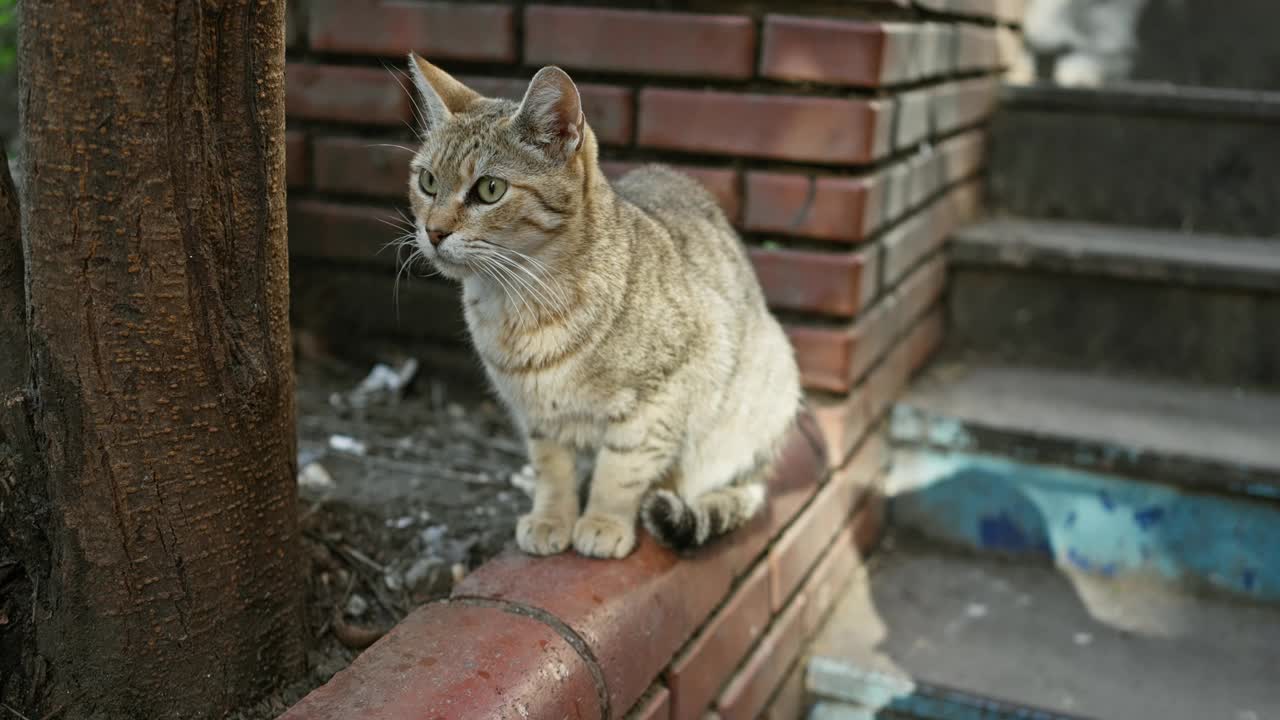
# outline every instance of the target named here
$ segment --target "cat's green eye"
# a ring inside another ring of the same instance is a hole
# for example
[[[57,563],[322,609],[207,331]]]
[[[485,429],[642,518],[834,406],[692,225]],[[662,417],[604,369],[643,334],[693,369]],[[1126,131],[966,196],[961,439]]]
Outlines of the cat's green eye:
[[[438,187],[438,182],[434,175],[428,170],[424,169],[419,174],[419,187],[427,195],[433,196],[437,193]]]
[[[505,180],[489,176],[484,176],[478,181],[475,187],[476,193],[480,200],[485,203],[490,204],[497,202],[506,192],[508,184]]]

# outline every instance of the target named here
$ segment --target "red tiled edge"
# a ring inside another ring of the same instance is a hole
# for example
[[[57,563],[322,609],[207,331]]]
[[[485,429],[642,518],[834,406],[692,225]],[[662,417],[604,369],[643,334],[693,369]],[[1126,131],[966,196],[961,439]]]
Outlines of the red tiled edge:
[[[346,668],[281,716],[281,720],[349,720],[353,718],[452,720],[459,718],[525,718],[529,720],[560,720],[565,717],[592,719],[604,718],[601,696],[589,665],[568,641],[545,623],[493,606],[488,607],[448,601],[427,605],[414,611]]]
[[[868,499],[833,540],[818,549],[824,556],[789,603],[779,612],[764,638],[746,659],[716,701],[716,710],[722,720],[750,720],[759,716],[773,697],[817,626],[835,599],[836,592],[845,585],[860,562],[860,558],[877,542],[883,527],[884,510],[878,494],[870,493]]]
[[[803,428],[792,431],[770,486],[771,498],[762,516],[722,541],[682,560],[642,533],[637,550],[624,561],[595,561],[569,553],[547,558],[536,558],[510,551],[488,562],[455,588],[455,597],[484,598],[539,610],[559,619],[579,637],[599,663],[613,708],[620,710],[631,706],[721,601],[737,576],[741,575],[810,494],[824,475],[821,445],[815,445],[813,422],[805,415]]]
[[[668,720],[670,716],[670,693],[666,687],[655,684],[626,716],[626,720]]]
[[[768,563],[760,563],[734,591],[725,604],[680,654],[666,671],[666,679],[674,698],[670,720],[699,720],[733,669],[760,637],[771,618],[770,601],[770,568]]]

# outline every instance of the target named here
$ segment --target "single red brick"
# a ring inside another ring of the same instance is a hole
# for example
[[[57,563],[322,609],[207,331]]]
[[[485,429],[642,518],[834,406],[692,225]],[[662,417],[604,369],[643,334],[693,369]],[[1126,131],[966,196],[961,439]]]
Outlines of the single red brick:
[[[799,310],[851,318],[867,306],[876,293],[877,249],[871,246],[856,253],[830,253],[785,249],[750,248],[750,256],[769,304],[778,309]]]
[[[583,83],[577,85],[585,118],[601,143],[607,145],[626,145],[631,142],[633,131],[634,101],[633,92],[628,88],[605,84]],[[528,86],[528,80],[523,79],[482,76],[459,76],[459,80],[483,96],[521,101]]]
[[[956,27],[955,70],[962,71],[992,69],[999,66],[999,50],[995,28],[971,25],[961,25]]]
[[[854,521],[852,517],[835,538],[804,584],[802,591],[808,600],[803,623],[805,637],[810,637],[816,632],[833,604],[845,587],[862,561],[862,556],[855,544],[853,531]]]
[[[730,222],[737,224],[741,211],[741,200],[739,188],[738,173],[732,169],[676,164],[671,164],[669,167],[686,174],[701,182],[712,194]],[[600,166],[607,176],[615,180],[630,171],[641,167],[647,163],[628,161],[603,161]]]
[[[882,238],[882,242],[885,274],[884,279],[886,286],[896,285],[902,275],[920,259],[940,246],[945,237],[935,237],[931,234],[936,224],[931,215],[940,212],[939,208],[945,205],[940,199],[926,209],[902,222]]]
[[[809,702],[805,680],[807,666],[803,659],[794,665],[760,716],[760,720],[799,720],[807,716]]]
[[[867,501],[856,513],[852,522],[854,543],[860,555],[865,558],[871,554],[883,535],[886,521],[887,505],[884,494],[877,488],[869,494]]]
[[[409,163],[412,153],[391,143],[381,143],[374,139],[342,137],[317,137],[313,142],[314,183],[317,189],[328,192],[383,197],[403,198],[409,190]]]
[[[479,61],[510,63],[516,61],[514,9],[507,5],[457,2],[398,2],[394,0],[308,0],[309,36],[311,48],[327,52],[402,57],[411,50],[433,61],[444,60]]]
[[[872,424],[876,423],[903,392],[911,374],[910,359],[911,348],[907,337],[899,340],[878,366],[872,370],[866,381],[867,402],[867,412]]]
[[[379,254],[383,247],[400,233],[386,223],[398,218],[394,212],[383,208],[318,200],[305,199],[292,201],[288,205],[289,247],[290,257],[344,261],[391,266],[394,261],[394,253],[389,251]]]
[[[292,118],[367,125],[397,126],[411,119],[410,97],[390,70],[376,68],[317,65],[299,63],[286,63],[286,114]]]
[[[906,331],[927,310],[935,305],[944,290],[946,279],[946,258],[940,255],[928,261],[912,272],[905,278],[894,293],[895,301],[892,312],[891,322],[887,323],[892,337],[897,337]]]
[[[905,362],[908,369],[908,376],[913,375],[926,365],[928,361],[941,344],[945,329],[945,322],[941,308],[935,308],[922,319],[905,341],[906,349]]]
[[[870,426],[871,419],[868,401],[869,395],[865,381],[845,395],[820,395],[811,393],[808,400],[815,418],[821,429],[828,451],[827,457],[829,467],[835,468],[841,466],[861,440]]]
[[[891,31],[886,23],[792,16],[773,14],[765,16],[760,67],[762,76],[780,80],[815,82],[829,84],[870,87],[900,80],[901,69],[888,62],[891,55]]]
[[[721,720],[751,720],[759,715],[804,646],[802,627],[805,598],[799,595],[776,619],[764,638],[728,684],[715,704]]]
[[[938,250],[954,231],[973,217],[980,201],[977,185],[970,183],[958,187],[936,200],[920,213],[901,224],[883,238],[884,282],[885,286],[895,286],[907,271],[926,257]]]
[[[897,94],[895,101],[895,111],[896,115],[894,137],[894,146],[898,151],[918,144],[929,138],[930,130],[932,95],[930,90],[917,90]]]
[[[717,692],[762,634],[771,619],[769,573],[768,563],[760,563],[734,591],[723,607],[702,627],[698,634],[678,656],[666,672],[666,680],[672,694],[672,720],[699,720],[715,698]]]
[[[474,607],[453,603],[435,603],[415,610],[348,666],[281,716],[282,720],[402,720],[406,718],[450,720],[454,718],[520,718],[558,720],[567,717],[602,718],[603,712],[592,674],[582,657],[556,632],[540,621],[492,607]]]
[[[864,239],[874,228],[878,215],[868,204],[874,179],[870,177],[817,177],[791,173],[752,171],[747,174],[745,228],[752,231],[774,233],[841,241],[856,241]]]
[[[305,187],[310,183],[310,161],[306,134],[301,131],[286,131],[285,135],[286,151],[286,175],[288,188]]]
[[[936,134],[944,134],[960,128],[976,124],[989,116],[994,109],[997,97],[997,84],[995,80],[984,78],[975,79],[951,83],[937,87],[933,92],[933,118],[932,125]]]
[[[854,511],[858,498],[877,476],[882,459],[882,444],[874,437],[863,444],[845,469],[834,474],[828,483],[771,548],[769,556],[772,607],[776,613],[787,605],[791,596],[835,535]]]
[[[662,685],[655,685],[649,689],[626,716],[626,720],[670,720],[671,714],[670,691]]]
[[[918,71],[913,79],[931,78],[953,73],[953,32],[951,26],[943,23],[922,23],[913,26],[916,32],[915,52]]]
[[[735,15],[715,15],[637,10],[532,5],[525,10],[525,64],[553,64],[599,71],[746,79],[752,75],[755,43],[755,32],[750,17]]]
[[[795,352],[797,363],[800,370],[802,383],[805,388],[838,392],[847,391],[849,386],[848,369],[854,345],[853,334],[848,329],[788,324],[785,329]]]
[[[764,513],[751,523],[690,557],[680,559],[641,531],[637,549],[623,561],[597,561],[569,553],[539,559],[511,551],[498,556],[479,568],[454,589],[455,596],[504,600],[538,608],[562,620],[584,640],[600,663],[614,708],[630,707],[727,594],[735,577],[744,572],[761,549],[767,545],[777,513],[785,512],[786,503],[780,503],[777,495],[805,494],[824,472],[819,461],[821,448],[815,448],[799,427],[791,432],[769,487],[771,496]]]
[[[890,149],[890,107],[885,101],[753,94],[654,88],[646,88],[640,92],[638,144],[654,148],[841,165],[866,164],[886,155]]]
[[[986,135],[981,129],[953,137],[939,144],[936,149],[945,170],[942,180],[943,184],[949,185],[972,177],[982,168],[986,157]]]

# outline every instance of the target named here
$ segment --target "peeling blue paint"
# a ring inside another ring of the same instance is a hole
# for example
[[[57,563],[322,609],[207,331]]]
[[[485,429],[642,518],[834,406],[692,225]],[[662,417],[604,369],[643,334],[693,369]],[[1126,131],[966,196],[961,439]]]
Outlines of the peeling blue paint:
[[[979,519],[979,535],[982,546],[987,549],[1018,553],[1031,551],[1037,546],[1023,529],[1005,512],[994,516],[987,516]]]
[[[1106,490],[1098,492],[1099,499],[1104,509],[1108,511],[1112,511],[1116,508],[1114,502],[1109,494]]]
[[[1134,518],[1139,528],[1145,531],[1151,529],[1163,519],[1165,511],[1163,507],[1154,506],[1139,510],[1134,513]]]
[[[1107,577],[1134,573],[1155,575],[1168,580],[1207,585],[1254,598],[1280,601],[1280,519],[1280,506],[1221,496],[1188,492],[1178,488],[1106,474],[1031,464],[987,455],[900,448],[889,481],[891,522],[914,528],[936,538],[984,550],[1015,554],[1043,554],[1066,566]]]

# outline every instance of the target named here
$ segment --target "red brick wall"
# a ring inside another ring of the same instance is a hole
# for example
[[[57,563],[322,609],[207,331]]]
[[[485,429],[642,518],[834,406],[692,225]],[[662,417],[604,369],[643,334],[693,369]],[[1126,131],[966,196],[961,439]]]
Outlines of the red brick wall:
[[[798,658],[840,583],[856,567],[853,534],[866,546],[875,535],[875,427],[895,397],[941,341],[946,268],[941,246],[952,229],[979,213],[986,119],[996,100],[997,76],[1017,42],[1009,23],[1020,14],[1021,0],[905,0],[736,2],[719,0],[678,4],[698,12],[653,11],[628,1],[629,10],[576,4],[426,2],[411,0],[294,0],[288,71],[290,229],[296,326],[337,341],[376,337],[454,348],[468,365],[453,288],[428,280],[402,284],[398,316],[392,303],[393,257],[378,249],[398,233],[383,223],[403,201],[407,172],[412,117],[409,97],[392,72],[412,48],[487,94],[519,98],[531,73],[544,64],[559,64],[578,80],[586,113],[601,142],[606,172],[616,175],[643,161],[669,162],[707,185],[742,232],[771,305],[792,337],[826,450],[835,479],[804,494],[775,496],[774,522],[737,542],[758,543],[751,562],[723,551],[702,564],[728,563],[733,568],[701,614],[686,615],[643,669],[630,668],[611,684],[608,654],[634,655],[605,637],[594,649],[617,716],[637,701],[637,717],[694,718],[713,707],[722,718],[791,717],[804,696]],[[677,590],[679,571],[664,565],[660,575]]]

